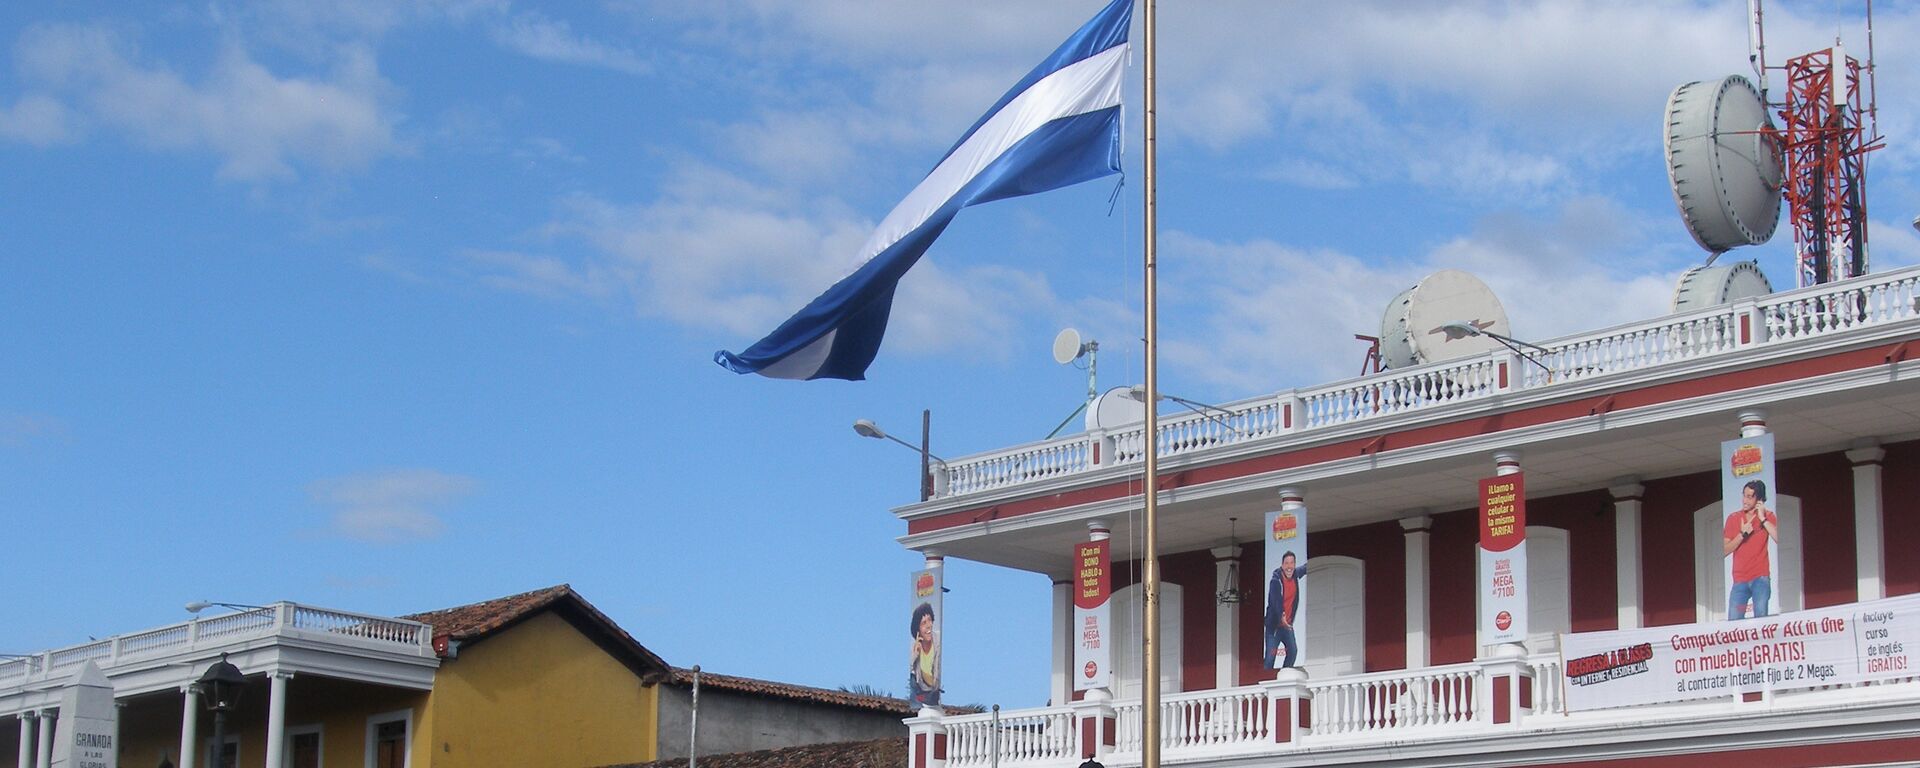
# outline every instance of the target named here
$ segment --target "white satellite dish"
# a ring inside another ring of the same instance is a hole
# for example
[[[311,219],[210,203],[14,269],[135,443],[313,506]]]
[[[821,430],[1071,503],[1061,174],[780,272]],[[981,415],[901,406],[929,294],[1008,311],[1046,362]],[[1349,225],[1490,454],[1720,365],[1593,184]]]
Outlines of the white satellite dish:
[[[1507,316],[1493,291],[1475,276],[1458,270],[1441,270],[1426,277],[1394,298],[1385,312],[1379,337],[1382,362],[1389,368],[1402,368],[1428,363],[1462,358],[1505,348],[1495,338],[1485,335],[1472,335],[1447,331],[1445,325],[1464,324],[1490,334],[1512,336]]]
[[[1052,352],[1055,362],[1063,365],[1071,363],[1078,359],[1087,352],[1087,345],[1083,343],[1081,335],[1076,329],[1069,327],[1060,331],[1053,342]]]
[[[1110,430],[1143,423],[1145,419],[1145,404],[1131,397],[1132,387],[1114,387],[1098,396],[1087,411],[1086,424],[1088,430]]]
[[[1671,310],[1676,313],[1694,309],[1728,304],[1743,299],[1772,294],[1772,286],[1754,261],[1711,266],[1697,266],[1686,271],[1678,280],[1672,301]]]
[[[1773,235],[1778,223],[1784,172],[1782,151],[1761,95],[1745,77],[1735,75],[1716,81],[1699,81],[1683,84],[1672,93],[1667,104],[1665,140],[1669,178],[1674,198],[1692,237],[1714,255],[1739,246],[1763,244]]]

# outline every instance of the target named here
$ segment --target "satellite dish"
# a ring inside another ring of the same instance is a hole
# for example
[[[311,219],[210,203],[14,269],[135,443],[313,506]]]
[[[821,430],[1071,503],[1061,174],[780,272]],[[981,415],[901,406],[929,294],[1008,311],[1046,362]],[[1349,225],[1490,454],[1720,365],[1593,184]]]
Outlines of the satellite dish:
[[[1132,387],[1114,387],[1097,397],[1087,412],[1086,425],[1088,430],[1110,430],[1143,423],[1145,419],[1145,404],[1132,398],[1130,394]]]
[[[1481,354],[1504,347],[1492,337],[1449,332],[1444,326],[1464,324],[1488,333],[1510,336],[1510,326],[1505,312],[1492,290],[1476,277],[1458,270],[1441,270],[1424,278],[1414,286],[1400,293],[1390,302],[1382,321],[1380,347],[1383,363],[1390,368],[1401,368]]]
[[[1087,351],[1086,347],[1079,333],[1076,329],[1069,327],[1059,332],[1054,341],[1052,351],[1055,362],[1064,365],[1074,362]]]
[[[1724,305],[1743,299],[1771,294],[1773,289],[1755,261],[1748,261],[1716,266],[1697,266],[1683,273],[1678,282],[1673,296],[1671,310],[1676,313],[1694,309]]]
[[[1778,224],[1784,178],[1782,150],[1761,96],[1748,79],[1734,74],[1716,82],[1698,81],[1678,86],[1667,103],[1665,143],[1669,178],[1674,197],[1691,235],[1702,247],[1716,254],[1741,246],[1765,243],[1773,234]]]

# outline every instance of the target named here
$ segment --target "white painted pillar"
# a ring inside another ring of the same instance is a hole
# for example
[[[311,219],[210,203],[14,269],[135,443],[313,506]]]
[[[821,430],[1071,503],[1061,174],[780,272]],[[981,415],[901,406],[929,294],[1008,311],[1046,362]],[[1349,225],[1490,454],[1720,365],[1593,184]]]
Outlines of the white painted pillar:
[[[1642,518],[1644,487],[1636,478],[1627,477],[1614,480],[1609,489],[1614,505],[1616,544],[1617,629],[1634,629],[1644,625],[1644,601],[1642,545]]]
[[[1740,422],[1740,437],[1755,437],[1768,433],[1766,418],[1767,414],[1764,409],[1753,408],[1740,411],[1737,417]]]
[[[56,710],[52,709],[41,710],[37,722],[37,768],[51,768],[53,739],[55,738]]]
[[[19,740],[16,761],[16,767],[25,768],[31,765],[34,757],[34,724],[35,714],[31,712],[23,712],[18,714],[19,726]]]
[[[182,686],[183,702],[181,740],[179,753],[178,768],[195,768],[199,755],[197,728],[200,706],[197,690],[193,685]]]
[[[282,768],[285,742],[287,683],[294,673],[278,670],[269,673],[269,695],[265,768]]]
[[[1239,620],[1240,604],[1236,602],[1221,602],[1216,599],[1216,690],[1239,686]],[[1238,583],[1229,584],[1228,580],[1237,570],[1234,565],[1239,555],[1240,546],[1236,543],[1229,546],[1218,547],[1211,550],[1216,564],[1216,574],[1214,580],[1219,589],[1238,589]]]
[[[1874,600],[1886,597],[1882,469],[1885,450],[1872,442],[1866,442],[1845,453],[1853,468],[1854,515],[1857,574],[1856,600]]]
[[[1431,517],[1423,513],[1399,520],[1404,535],[1406,647],[1406,667],[1410,670],[1430,666],[1430,586],[1429,581]]]
[[[1051,706],[1064,706],[1071,702],[1072,689],[1071,667],[1073,660],[1074,637],[1072,633],[1073,604],[1072,599],[1072,580],[1052,582],[1051,624],[1049,700]]]

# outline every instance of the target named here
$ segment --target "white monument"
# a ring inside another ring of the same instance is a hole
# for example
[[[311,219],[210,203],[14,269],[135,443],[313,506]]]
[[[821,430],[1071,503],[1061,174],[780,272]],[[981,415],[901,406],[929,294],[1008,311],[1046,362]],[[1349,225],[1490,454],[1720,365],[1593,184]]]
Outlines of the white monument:
[[[117,768],[118,738],[117,710],[111,684],[95,663],[88,660],[62,694],[51,761],[52,768]]]

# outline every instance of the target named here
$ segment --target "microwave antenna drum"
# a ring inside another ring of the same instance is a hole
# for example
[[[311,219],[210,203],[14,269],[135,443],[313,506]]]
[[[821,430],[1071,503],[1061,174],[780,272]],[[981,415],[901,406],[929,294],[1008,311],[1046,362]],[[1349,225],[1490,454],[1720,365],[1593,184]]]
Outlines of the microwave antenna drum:
[[[1505,348],[1494,337],[1485,335],[1467,335],[1446,332],[1445,326],[1464,323],[1484,332],[1500,336],[1511,336],[1511,327],[1500,301],[1486,284],[1469,273],[1448,269],[1432,273],[1396,296],[1385,311],[1379,336],[1381,360],[1389,368],[1399,369],[1429,363],[1463,358]]]
[[[1715,81],[1694,81],[1675,88],[1666,105],[1665,147],[1671,191],[1688,230],[1699,245],[1716,255],[1736,247],[1764,243],[1773,235],[1780,217],[1785,164],[1779,138],[1759,93],[1745,77],[1734,75]]]

